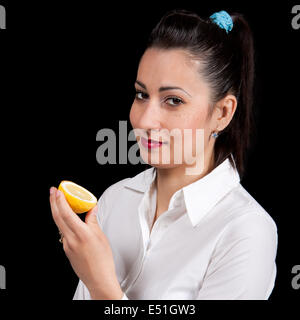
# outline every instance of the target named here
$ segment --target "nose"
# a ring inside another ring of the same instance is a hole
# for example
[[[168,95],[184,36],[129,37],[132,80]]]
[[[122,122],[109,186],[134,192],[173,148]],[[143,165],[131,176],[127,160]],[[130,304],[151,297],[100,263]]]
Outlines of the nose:
[[[140,128],[148,132],[150,132],[150,130],[160,130],[161,128],[161,115],[159,107],[159,105],[153,101],[144,106],[139,118],[139,128]]]

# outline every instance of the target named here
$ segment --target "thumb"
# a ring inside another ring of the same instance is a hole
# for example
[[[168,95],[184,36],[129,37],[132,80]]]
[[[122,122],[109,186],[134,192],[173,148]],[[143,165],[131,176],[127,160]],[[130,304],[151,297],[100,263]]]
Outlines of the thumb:
[[[85,218],[85,222],[90,225],[95,224],[99,225],[98,224],[97,217],[98,205],[98,203],[96,206],[89,211],[87,213]]]

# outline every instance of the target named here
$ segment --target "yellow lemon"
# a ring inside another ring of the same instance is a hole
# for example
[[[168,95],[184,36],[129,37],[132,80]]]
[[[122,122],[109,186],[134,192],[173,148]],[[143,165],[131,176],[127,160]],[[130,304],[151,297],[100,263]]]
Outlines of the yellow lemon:
[[[61,182],[58,188],[58,190],[59,190],[63,192],[65,196],[67,201],[74,212],[80,214],[78,213],[83,213],[88,211],[94,207],[97,203],[97,198],[90,192],[76,183],[69,181],[65,180]]]

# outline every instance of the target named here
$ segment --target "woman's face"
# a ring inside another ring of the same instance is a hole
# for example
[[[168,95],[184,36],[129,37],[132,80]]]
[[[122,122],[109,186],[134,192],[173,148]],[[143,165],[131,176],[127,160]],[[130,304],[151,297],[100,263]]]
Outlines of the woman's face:
[[[130,120],[139,144],[142,159],[147,163],[156,167],[170,168],[180,166],[190,166],[198,158],[203,160],[208,149],[213,149],[213,143],[209,136],[214,129],[213,118],[208,117],[210,98],[210,89],[198,73],[199,65],[197,61],[189,59],[185,51],[178,49],[166,50],[151,48],[145,51],[139,65],[135,87],[137,92],[130,113]],[[196,139],[196,129],[204,129],[198,131],[198,143]],[[161,145],[154,141],[161,141]],[[156,140],[150,142],[148,139]]]

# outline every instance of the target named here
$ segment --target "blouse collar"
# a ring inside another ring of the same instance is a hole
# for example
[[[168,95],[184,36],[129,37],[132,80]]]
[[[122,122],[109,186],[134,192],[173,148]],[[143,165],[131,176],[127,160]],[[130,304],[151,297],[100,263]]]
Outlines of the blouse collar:
[[[228,193],[239,184],[240,178],[236,168],[233,168],[228,157],[208,174],[194,182],[180,189],[175,193],[183,193],[183,197],[189,218],[193,226],[196,226],[205,215]],[[156,167],[151,167],[125,182],[124,186],[133,190],[144,193],[149,190],[150,187],[156,176]]]

